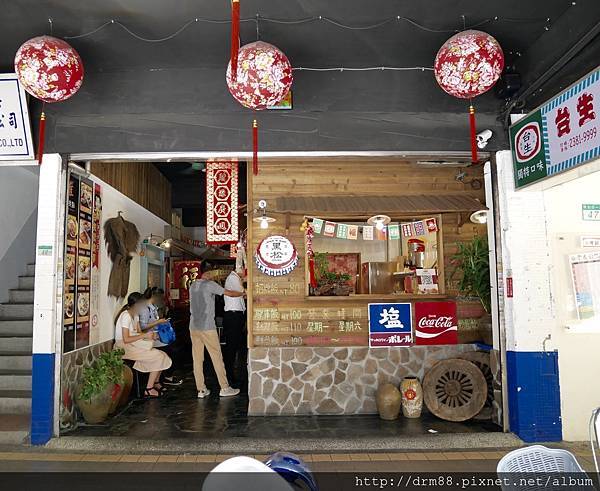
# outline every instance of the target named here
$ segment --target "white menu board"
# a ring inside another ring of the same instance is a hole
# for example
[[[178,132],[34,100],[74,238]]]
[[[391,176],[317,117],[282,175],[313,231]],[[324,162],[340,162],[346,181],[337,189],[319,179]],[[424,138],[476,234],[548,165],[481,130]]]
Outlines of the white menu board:
[[[25,92],[14,73],[0,75],[0,160],[15,160],[34,159],[35,155],[32,141],[30,121]]]

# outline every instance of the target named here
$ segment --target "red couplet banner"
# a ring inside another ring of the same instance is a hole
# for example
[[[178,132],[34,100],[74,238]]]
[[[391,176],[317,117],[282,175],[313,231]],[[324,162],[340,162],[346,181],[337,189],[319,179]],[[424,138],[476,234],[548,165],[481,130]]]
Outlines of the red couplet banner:
[[[434,345],[457,344],[458,340],[458,329],[457,308],[455,302],[415,302],[415,339],[417,345]]]

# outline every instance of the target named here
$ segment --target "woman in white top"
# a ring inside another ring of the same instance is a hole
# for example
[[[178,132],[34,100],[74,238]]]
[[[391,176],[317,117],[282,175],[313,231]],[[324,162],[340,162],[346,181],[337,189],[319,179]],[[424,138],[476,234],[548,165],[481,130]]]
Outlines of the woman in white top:
[[[142,332],[139,322],[139,312],[146,307],[146,301],[142,294],[135,292],[128,296],[127,303],[118,314],[115,323],[115,347],[125,349],[124,359],[135,360],[134,369],[149,374],[145,395],[149,397],[158,397],[162,394],[156,384],[160,373],[171,366],[172,361],[167,354],[154,348],[153,345],[157,335],[154,331]]]

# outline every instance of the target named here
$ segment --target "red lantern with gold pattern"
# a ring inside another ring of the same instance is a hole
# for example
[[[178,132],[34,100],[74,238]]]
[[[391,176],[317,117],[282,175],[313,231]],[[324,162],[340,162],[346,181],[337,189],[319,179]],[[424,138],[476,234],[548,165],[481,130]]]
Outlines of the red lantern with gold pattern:
[[[487,33],[475,30],[466,30],[453,36],[441,47],[436,56],[434,67],[435,78],[442,89],[452,96],[463,99],[471,99],[484,93],[491,89],[500,77],[504,68],[504,54],[497,40]],[[472,162],[478,162],[476,139],[475,110],[471,103],[469,111]]]

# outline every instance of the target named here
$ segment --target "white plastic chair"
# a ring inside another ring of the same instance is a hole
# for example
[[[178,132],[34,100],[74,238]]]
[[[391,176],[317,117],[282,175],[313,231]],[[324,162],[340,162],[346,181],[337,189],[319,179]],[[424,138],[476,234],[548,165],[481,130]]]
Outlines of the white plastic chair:
[[[543,489],[547,491],[555,489],[566,490],[565,485],[555,487],[551,486],[541,486],[520,479],[519,475],[526,479],[529,475],[538,477],[554,473],[567,474],[576,474],[581,473],[582,478],[588,477],[571,452],[561,449],[551,449],[541,445],[534,445],[512,451],[503,457],[497,465],[497,473],[503,477],[509,476],[509,483],[502,482],[502,490],[521,491],[538,490]],[[569,487],[569,489],[579,489],[576,487]]]
[[[590,421],[590,440],[596,471],[600,475],[600,467],[597,454],[596,449],[600,448],[600,408],[598,408],[593,411]]]

